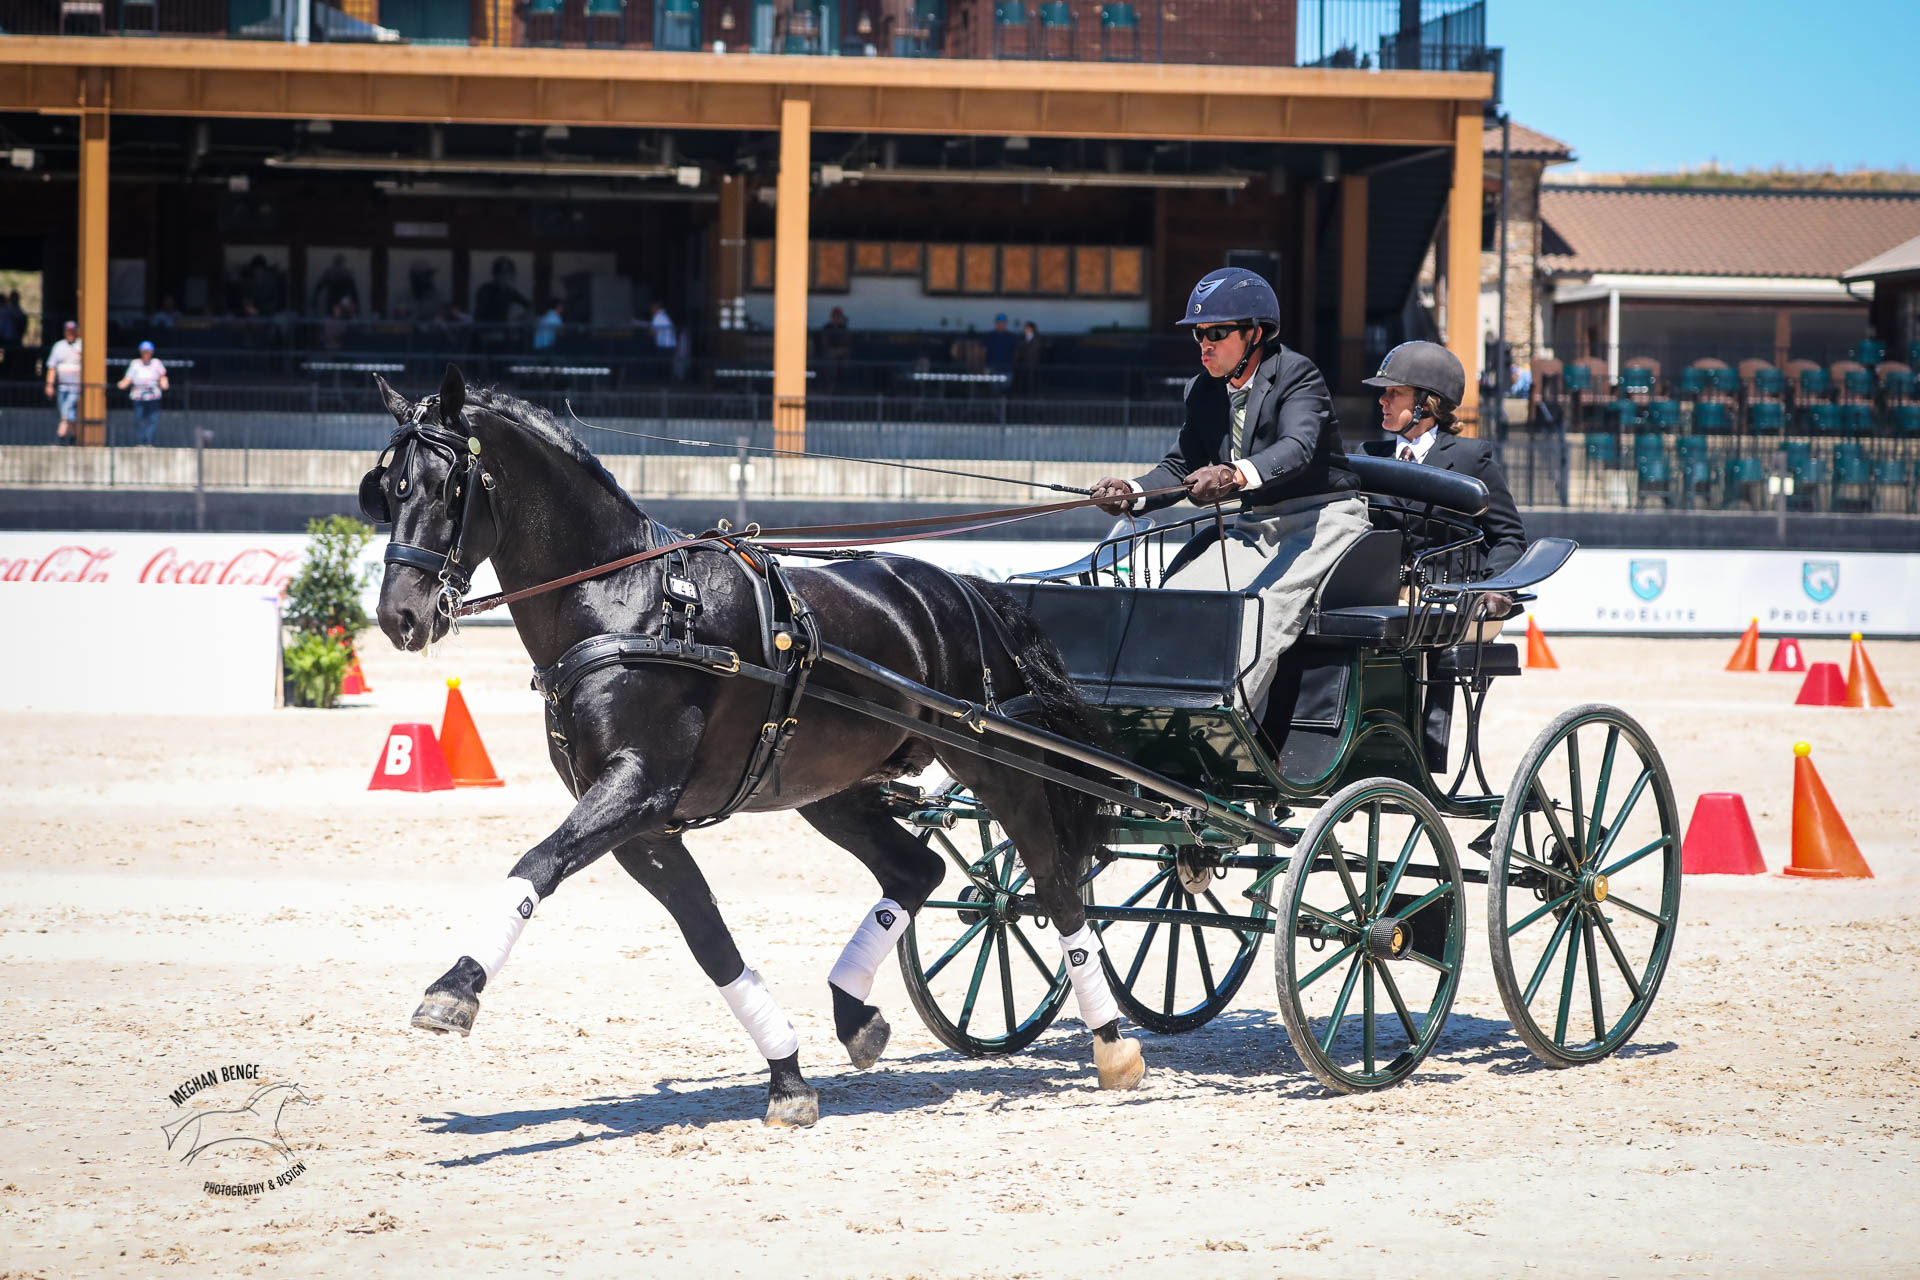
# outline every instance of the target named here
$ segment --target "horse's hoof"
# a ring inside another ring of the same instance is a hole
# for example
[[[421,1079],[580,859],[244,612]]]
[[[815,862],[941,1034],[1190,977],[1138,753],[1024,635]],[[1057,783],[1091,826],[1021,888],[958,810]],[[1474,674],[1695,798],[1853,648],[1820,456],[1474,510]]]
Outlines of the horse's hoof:
[[[1111,1042],[1094,1040],[1094,1055],[1101,1088],[1111,1090],[1125,1090],[1135,1088],[1143,1078],[1145,1070],[1144,1059],[1137,1042],[1131,1038],[1123,1037]]]
[[[479,1008],[478,999],[445,992],[432,992],[427,994],[412,1016],[410,1025],[415,1028],[440,1033],[456,1032],[464,1037],[469,1035]]]
[[[765,1124],[770,1127],[812,1127],[819,1118],[818,1092],[810,1086],[802,1085],[800,1090],[770,1097],[765,1117]]]
[[[879,1061],[890,1038],[890,1026],[876,1008],[860,1028],[844,1041],[852,1066],[865,1071]]]

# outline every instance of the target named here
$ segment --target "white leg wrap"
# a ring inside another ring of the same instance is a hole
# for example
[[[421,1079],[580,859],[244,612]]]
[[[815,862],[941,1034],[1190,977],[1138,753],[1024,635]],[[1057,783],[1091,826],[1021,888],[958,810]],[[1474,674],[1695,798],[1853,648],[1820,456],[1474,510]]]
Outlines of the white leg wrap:
[[[485,970],[489,983],[496,977],[541,899],[532,882],[522,877],[509,877],[497,892],[496,903],[476,921],[467,947],[462,953],[476,960]]]
[[[865,917],[829,973],[830,984],[863,1003],[871,991],[877,970],[909,925],[909,915],[897,902],[883,897]]]
[[[1061,944],[1082,1021],[1090,1029],[1098,1028],[1116,1020],[1120,1014],[1100,960],[1101,942],[1091,925],[1084,925],[1075,934],[1061,936]]]
[[[786,1058],[797,1052],[798,1035],[756,971],[748,966],[737,979],[719,990],[763,1056],[770,1061]]]

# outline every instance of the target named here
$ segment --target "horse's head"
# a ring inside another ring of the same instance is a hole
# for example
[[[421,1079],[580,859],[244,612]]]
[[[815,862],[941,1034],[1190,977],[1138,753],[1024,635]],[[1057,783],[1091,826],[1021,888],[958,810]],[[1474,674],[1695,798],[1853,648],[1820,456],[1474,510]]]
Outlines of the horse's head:
[[[417,652],[446,633],[475,568],[493,553],[500,535],[490,496],[494,483],[477,437],[469,434],[462,420],[467,388],[460,370],[449,364],[440,392],[417,403],[407,400],[376,375],[378,386],[398,425],[375,467],[362,480],[359,492],[361,514],[376,524],[392,524],[377,614],[382,631],[397,648]]]

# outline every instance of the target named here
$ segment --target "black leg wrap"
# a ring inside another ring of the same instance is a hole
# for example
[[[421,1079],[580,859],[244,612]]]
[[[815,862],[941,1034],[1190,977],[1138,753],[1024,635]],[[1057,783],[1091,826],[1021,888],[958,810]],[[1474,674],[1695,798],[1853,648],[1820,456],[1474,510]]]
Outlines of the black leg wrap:
[[[874,1065],[880,1058],[890,1037],[890,1028],[877,1007],[859,1001],[830,982],[837,1036],[848,1051],[850,1060],[856,1068],[864,1070]]]

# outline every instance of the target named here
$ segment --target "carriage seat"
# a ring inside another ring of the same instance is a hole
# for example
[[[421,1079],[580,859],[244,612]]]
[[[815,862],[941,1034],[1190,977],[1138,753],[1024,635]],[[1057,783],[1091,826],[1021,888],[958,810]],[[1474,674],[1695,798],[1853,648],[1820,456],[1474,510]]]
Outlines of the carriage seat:
[[[1472,677],[1476,672],[1483,677],[1519,675],[1522,671],[1517,644],[1487,642],[1478,644],[1467,643],[1433,651],[1428,658],[1428,678],[1447,680]]]

